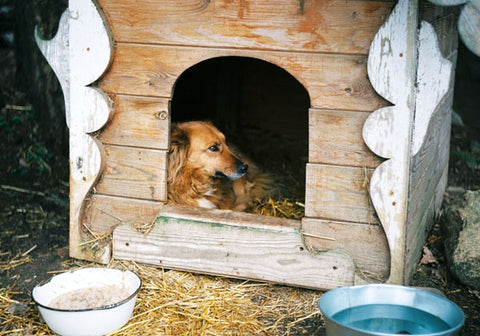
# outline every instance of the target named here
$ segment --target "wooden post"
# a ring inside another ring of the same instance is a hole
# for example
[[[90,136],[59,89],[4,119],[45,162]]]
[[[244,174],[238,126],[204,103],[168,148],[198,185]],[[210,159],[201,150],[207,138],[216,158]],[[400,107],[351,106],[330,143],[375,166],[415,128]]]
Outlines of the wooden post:
[[[370,184],[370,196],[386,234],[390,249],[391,257],[391,268],[388,282],[400,284],[404,282],[403,274],[406,250],[405,245],[408,187],[410,166],[411,136],[415,105],[415,88],[417,61],[418,0],[400,0],[387,20],[375,37],[370,48],[368,63],[368,75],[373,86],[379,94],[394,105],[378,109],[369,116],[364,125],[363,136],[366,143],[373,152],[386,159],[374,172]]]

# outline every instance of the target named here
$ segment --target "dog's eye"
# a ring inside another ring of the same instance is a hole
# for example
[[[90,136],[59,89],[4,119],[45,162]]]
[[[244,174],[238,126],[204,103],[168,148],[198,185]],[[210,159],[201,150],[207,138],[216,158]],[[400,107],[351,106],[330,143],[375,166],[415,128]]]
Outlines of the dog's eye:
[[[217,152],[219,151],[219,147],[217,145],[213,145],[209,147],[208,150],[212,152]]]

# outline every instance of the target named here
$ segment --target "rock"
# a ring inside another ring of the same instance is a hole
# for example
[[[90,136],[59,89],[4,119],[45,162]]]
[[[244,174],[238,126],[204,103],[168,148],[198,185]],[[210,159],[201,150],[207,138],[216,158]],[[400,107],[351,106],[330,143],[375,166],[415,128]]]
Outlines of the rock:
[[[480,290],[480,190],[478,191],[468,191],[462,196],[452,201],[446,208],[442,220],[441,226],[445,244],[445,253],[448,266],[452,274],[463,284]]]

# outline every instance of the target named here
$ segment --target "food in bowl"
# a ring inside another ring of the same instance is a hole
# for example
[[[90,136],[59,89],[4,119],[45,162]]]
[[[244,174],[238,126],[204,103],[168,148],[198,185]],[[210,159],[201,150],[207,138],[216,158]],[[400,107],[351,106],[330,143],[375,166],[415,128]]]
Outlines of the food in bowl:
[[[108,285],[97,287],[91,287],[74,290],[60,295],[56,297],[50,302],[48,306],[53,308],[66,310],[79,309],[92,309],[112,305],[125,299],[129,296],[129,292],[123,283],[121,286],[117,285]]]

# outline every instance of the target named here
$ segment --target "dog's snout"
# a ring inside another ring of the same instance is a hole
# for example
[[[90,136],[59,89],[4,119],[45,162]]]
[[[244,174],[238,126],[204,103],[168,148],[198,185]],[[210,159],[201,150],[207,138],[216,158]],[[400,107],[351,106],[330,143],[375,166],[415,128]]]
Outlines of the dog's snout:
[[[243,163],[238,166],[238,172],[243,175],[247,173],[248,169],[248,165],[244,163]]]

